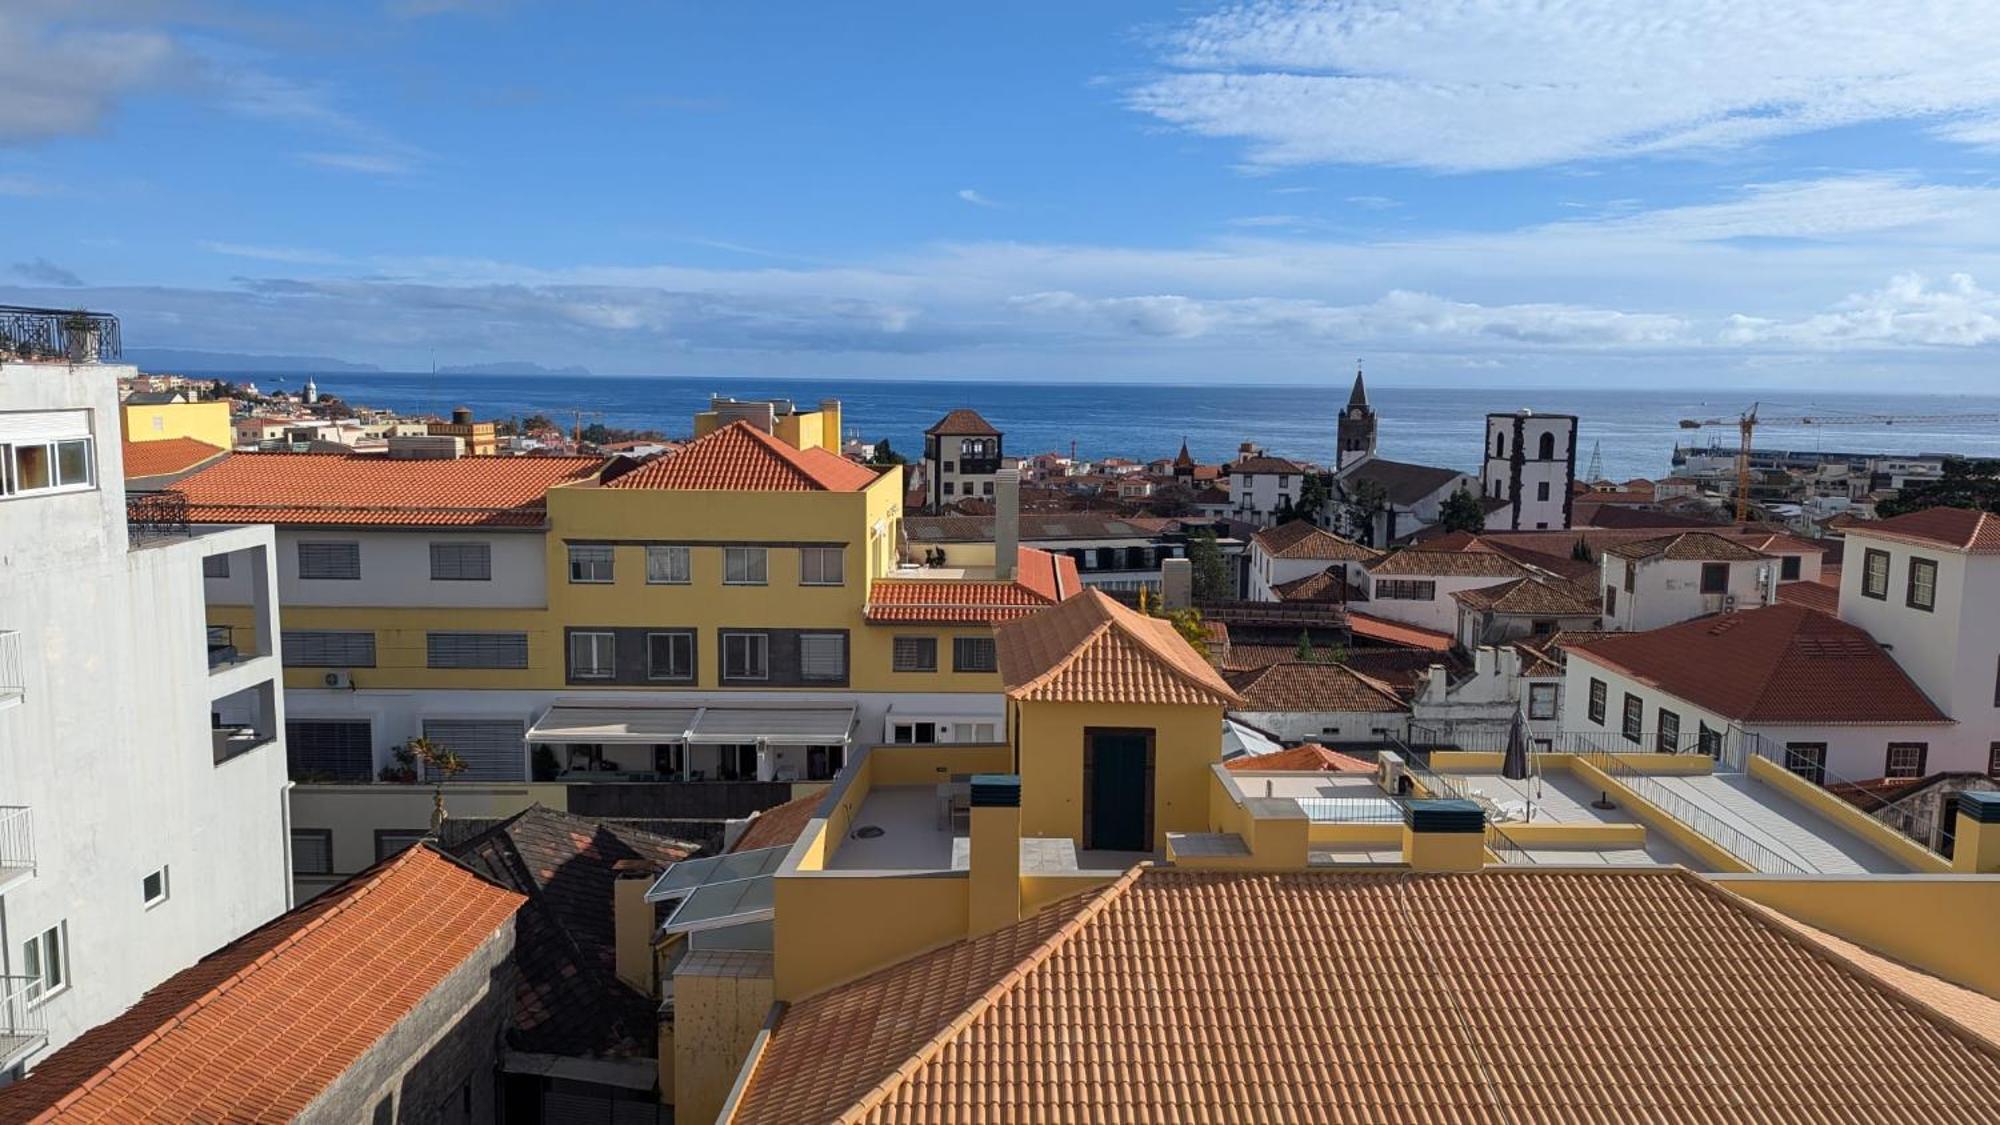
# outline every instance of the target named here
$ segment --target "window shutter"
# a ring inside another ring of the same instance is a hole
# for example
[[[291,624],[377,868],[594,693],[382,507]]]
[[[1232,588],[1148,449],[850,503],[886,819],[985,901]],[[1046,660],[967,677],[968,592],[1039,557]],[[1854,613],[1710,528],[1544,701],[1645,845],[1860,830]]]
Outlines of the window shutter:
[[[837,634],[803,634],[799,639],[801,678],[813,680],[844,680],[846,675],[845,637]]]
[[[282,662],[287,667],[374,667],[376,662],[375,634],[365,631],[285,630],[281,632]]]
[[[491,547],[485,543],[433,543],[429,545],[432,580],[487,581],[491,579]]]
[[[297,558],[300,579],[356,580],[360,578],[359,544],[354,542],[316,542],[302,541],[297,544]]]
[[[427,634],[427,667],[445,669],[524,669],[528,667],[528,639],[526,633],[435,632]]]

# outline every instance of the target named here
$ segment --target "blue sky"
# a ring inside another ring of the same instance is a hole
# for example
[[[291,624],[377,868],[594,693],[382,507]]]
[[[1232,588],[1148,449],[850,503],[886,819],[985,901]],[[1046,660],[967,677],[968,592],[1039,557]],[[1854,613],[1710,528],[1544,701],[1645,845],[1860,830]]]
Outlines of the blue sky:
[[[1772,0],[1760,5],[1605,0],[1307,4],[554,4],[424,0],[256,6],[216,0],[0,0],[0,301],[102,307],[123,315],[129,345],[320,356],[399,367],[514,360],[586,365],[602,373],[1319,382],[1364,356],[1381,382],[1797,386],[1992,391],[2000,328],[2000,7],[1984,4]]]

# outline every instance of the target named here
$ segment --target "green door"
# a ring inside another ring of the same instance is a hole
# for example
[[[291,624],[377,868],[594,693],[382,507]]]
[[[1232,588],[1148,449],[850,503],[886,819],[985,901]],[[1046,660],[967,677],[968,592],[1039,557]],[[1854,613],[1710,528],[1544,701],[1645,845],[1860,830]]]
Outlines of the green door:
[[[1152,799],[1151,735],[1148,731],[1088,731],[1085,759],[1087,811],[1085,848],[1100,850],[1150,851],[1152,847],[1149,816]]]

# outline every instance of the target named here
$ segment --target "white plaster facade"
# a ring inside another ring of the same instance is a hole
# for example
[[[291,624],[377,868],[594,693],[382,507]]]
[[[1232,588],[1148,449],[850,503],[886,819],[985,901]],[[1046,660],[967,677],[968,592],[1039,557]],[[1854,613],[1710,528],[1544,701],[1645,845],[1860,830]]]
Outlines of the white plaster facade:
[[[1644,631],[1668,626],[1703,616],[1733,610],[1750,610],[1775,601],[1775,577],[1780,563],[1775,559],[1710,561],[1658,557],[1629,559],[1607,551],[1600,561],[1601,584],[1604,590],[1603,628],[1615,631]],[[1703,589],[1704,567],[1720,567],[1725,579],[1715,589]]]
[[[1404,710],[1387,710],[1379,712],[1318,711],[1231,711],[1231,717],[1267,732],[1287,744],[1315,742],[1327,745],[1386,742],[1389,738],[1402,739],[1407,738],[1410,715]]]
[[[1473,670],[1454,678],[1446,665],[1434,664],[1412,700],[1411,724],[1441,741],[1466,740],[1464,744],[1483,748],[1504,736],[1517,710],[1524,716],[1531,739],[1554,740],[1563,729],[1561,677],[1523,675],[1520,652],[1511,646],[1481,646],[1472,649]]]
[[[1250,542],[1247,554],[1249,569],[1249,600],[1272,603],[1281,600],[1274,587],[1332,569],[1340,570],[1343,584],[1352,583],[1360,568],[1352,564],[1315,558],[1278,558],[1270,554],[1254,537]]]
[[[1257,458],[1248,469],[1232,467],[1230,471],[1230,488],[1233,517],[1265,528],[1279,523],[1279,512],[1297,503],[1307,468],[1295,465],[1281,469],[1265,467],[1277,462],[1271,458]]]
[[[29,971],[27,944],[53,929],[59,936],[63,983],[31,1003],[20,997],[18,980],[4,981],[20,1003],[0,1004],[0,1020],[25,1018],[47,1032],[46,1044],[26,1064],[123,1011],[157,983],[289,907],[291,882],[286,826],[288,789],[273,612],[276,600],[269,527],[154,538],[134,547],[128,539],[115,381],[130,366],[0,364],[0,430],[17,436],[51,411],[82,411],[93,439],[94,474],[87,486],[0,497],[0,678],[19,681],[0,689],[0,852],[13,853],[0,877],[0,969],[12,979]],[[204,557],[226,553],[245,575],[260,575],[260,637],[212,662],[202,578]],[[251,721],[257,734],[215,731],[213,717]],[[163,897],[147,902],[146,877],[165,869]]]
[[[1518,412],[1487,414],[1481,492],[1488,499],[1504,501],[1506,505],[1489,513],[1486,526],[1492,530],[1534,530],[1565,529],[1570,526],[1570,500],[1576,476],[1577,419],[1574,415],[1538,414],[1524,409]]]
[[[1367,604],[1352,607],[1371,616],[1407,623],[1455,636],[1459,625],[1458,604],[1451,594],[1456,591],[1488,587],[1513,580],[1513,576],[1478,576],[1399,574],[1378,576],[1358,567],[1353,571],[1356,582],[1367,594]],[[1428,600],[1385,596],[1384,582],[1430,582],[1433,595]]]
[[[546,604],[546,540],[540,529],[515,532],[487,530],[467,531],[386,532],[344,528],[309,530],[286,528],[276,530],[276,563],[279,597],[285,606],[540,608]],[[360,561],[358,579],[300,579],[299,543],[355,543]],[[433,578],[431,544],[485,544],[491,577],[483,582]],[[208,596],[218,604],[248,604],[245,576],[232,574],[208,579]]]

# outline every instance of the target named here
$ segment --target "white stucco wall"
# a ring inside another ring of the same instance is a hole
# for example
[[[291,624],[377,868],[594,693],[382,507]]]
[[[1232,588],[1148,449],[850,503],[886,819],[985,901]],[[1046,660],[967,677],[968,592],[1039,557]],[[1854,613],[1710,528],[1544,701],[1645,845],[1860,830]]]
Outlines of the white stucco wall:
[[[1270,712],[1256,711],[1230,712],[1232,717],[1268,732],[1286,743],[1317,742],[1326,744],[1378,742],[1382,740],[1381,730],[1398,739],[1406,737],[1409,715],[1399,710],[1379,712]]]
[[[464,532],[429,529],[407,532],[380,532],[338,529],[316,530],[278,530],[276,556],[281,604],[308,606],[538,608],[546,604],[546,553],[542,532]],[[298,575],[298,542],[357,542],[360,550],[360,578],[356,580],[301,580]],[[477,542],[490,545],[491,577],[490,581],[432,580],[429,548],[431,543]],[[234,573],[227,579],[209,579],[209,594],[220,604],[236,604],[245,588]]]
[[[1368,615],[1407,623],[1455,635],[1458,627],[1458,604],[1451,594],[1455,591],[1488,587],[1512,580],[1502,577],[1428,576],[1420,575],[1384,575],[1378,578],[1357,567],[1355,574],[1357,580],[1366,583],[1369,602],[1351,607]],[[1428,601],[1376,598],[1376,584],[1382,580],[1435,581],[1435,597]]]
[[[1264,526],[1276,523],[1276,514],[1286,500],[1296,503],[1302,484],[1303,474],[1231,473],[1232,500],[1237,518]]]
[[[1251,600],[1273,602],[1280,600],[1274,590],[1276,586],[1317,574],[1333,566],[1348,566],[1322,559],[1292,559],[1274,558],[1253,540],[1249,547],[1249,596]]]
[[[1601,587],[1617,589],[1613,611],[1604,615],[1607,629],[1642,632],[1721,612],[1730,606],[1743,611],[1765,605],[1767,589],[1759,579],[1760,572],[1776,573],[1777,559],[1729,562],[1728,590],[1720,594],[1703,594],[1700,587],[1703,561],[1658,558],[1631,560],[1607,553],[1600,563]],[[1631,592],[1625,589],[1625,567],[1635,566]]]
[[[1487,497],[1509,501],[1509,508],[1491,514],[1487,527],[1526,530],[1566,528],[1566,500],[1575,476],[1572,441],[1576,420],[1567,416],[1498,414],[1487,416],[1484,465],[1479,491]],[[1513,478],[1516,440],[1521,442],[1522,454],[1518,503]],[[1552,438],[1552,458],[1540,458],[1541,438],[1546,434]],[[1540,485],[1547,485],[1547,498],[1542,500]],[[1518,419],[1521,431],[1517,438],[1515,431]]]

